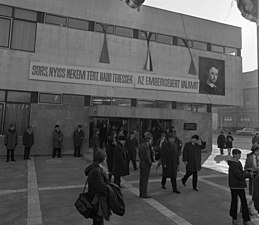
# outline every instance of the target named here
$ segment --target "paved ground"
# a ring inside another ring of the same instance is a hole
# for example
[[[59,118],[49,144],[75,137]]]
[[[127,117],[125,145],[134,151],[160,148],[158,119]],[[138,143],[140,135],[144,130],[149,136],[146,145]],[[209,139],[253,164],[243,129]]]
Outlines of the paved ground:
[[[83,187],[85,180],[83,171],[90,162],[91,155],[90,154],[83,158],[74,158],[71,156],[66,156],[61,159],[51,159],[48,157],[35,157],[29,161],[23,161],[22,158],[17,157],[17,162],[5,163],[3,156],[0,160],[0,195],[1,199],[0,210],[0,225],[88,225],[92,224],[92,220],[86,220],[74,209],[74,203]],[[153,198],[150,199],[138,199],[138,183],[139,171],[133,171],[131,164],[131,175],[124,177],[122,190],[124,194],[126,206],[126,213],[122,218],[112,214],[110,221],[104,223],[111,225],[132,225],[136,224],[151,225],[221,225],[230,225],[231,221],[228,213],[230,201],[230,194],[227,184],[226,164],[218,155],[218,149],[214,147],[212,154],[206,153],[202,153],[204,166],[199,174],[199,180],[198,184],[199,192],[192,191],[190,179],[184,188],[179,180],[183,175],[185,171],[182,164],[178,176],[178,186],[181,192],[181,195],[173,194],[169,180],[166,190],[161,189],[161,170],[157,170],[154,164],[152,168],[149,186],[149,192]],[[256,214],[252,219],[255,224],[259,224],[259,218]],[[243,150],[245,156],[247,151]]]

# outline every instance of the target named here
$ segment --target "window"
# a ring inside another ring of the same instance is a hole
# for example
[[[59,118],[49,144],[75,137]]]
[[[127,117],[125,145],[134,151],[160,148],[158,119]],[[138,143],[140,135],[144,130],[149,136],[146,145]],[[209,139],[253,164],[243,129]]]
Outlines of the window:
[[[122,106],[129,107],[131,106],[131,99],[121,98],[113,98],[112,101],[112,105],[118,106]]]
[[[226,47],[225,48],[225,53],[228,55],[236,56],[237,54],[237,49],[236,48]]]
[[[195,112],[201,112],[206,113],[207,111],[207,105],[203,104],[192,104],[192,111]]]
[[[89,29],[89,21],[77,19],[72,18],[68,18],[68,25],[66,25],[70,28],[74,28],[77,29],[84,30],[88,31]]]
[[[224,47],[222,46],[212,44],[211,47],[211,51],[217,52],[224,53]]]
[[[172,43],[172,37],[167,35],[159,34],[157,34],[157,42],[159,43],[171,45]]]
[[[111,105],[111,98],[105,97],[93,97],[92,100],[92,105]]]
[[[177,102],[177,109],[180,109],[190,111],[192,110],[192,104],[188,103],[181,103]]]
[[[201,50],[205,50],[206,52],[207,48],[207,43],[203,42],[195,41],[193,41],[193,48]]]
[[[187,47],[184,41],[185,40],[188,46],[188,47],[192,47],[192,41],[191,40],[187,40],[183,38],[177,38],[177,45],[180,46]]]
[[[8,49],[9,45],[10,33],[11,23],[11,19],[3,18],[0,17],[0,31],[1,29],[0,36],[0,47],[7,47]]]
[[[19,102],[30,103],[31,99],[31,93],[29,92],[24,92],[12,91],[8,91],[7,94],[7,101],[10,102]]]
[[[103,32],[103,29],[101,23],[96,23],[95,26],[95,31],[100,32],[104,33]],[[108,25],[107,28],[107,34],[114,34],[114,26],[110,25]]]
[[[139,39],[147,40],[145,39],[147,39],[144,31],[140,31],[139,34]],[[156,41],[156,34],[154,33],[152,33],[150,41]]]
[[[35,11],[26,10],[18,8],[15,8],[14,14],[14,18],[16,18],[26,20],[35,21],[36,23],[37,19],[37,12]]]
[[[39,98],[39,103],[43,103],[56,104],[61,104],[61,102],[62,98],[60,94],[54,94],[40,93]]]
[[[56,15],[46,14],[45,21],[46,24],[58,25],[59,26],[65,27],[66,25],[66,19],[67,21],[66,17],[58,16]]]
[[[12,17],[12,9],[13,11],[12,7],[6,6],[4,5],[0,5],[0,15],[10,17]]]
[[[66,104],[74,106],[84,106],[84,96],[77,95],[73,95],[65,94],[63,96],[63,104]]]
[[[0,90],[0,101],[5,101],[5,91]]]
[[[171,109],[172,107],[172,102],[166,101],[155,101],[155,108],[164,108]]]
[[[138,100],[137,103],[137,107],[146,108],[154,108],[154,101],[142,100]]]
[[[120,27],[116,26],[115,31],[115,33],[116,35],[126,37],[133,38],[133,29],[122,27]]]

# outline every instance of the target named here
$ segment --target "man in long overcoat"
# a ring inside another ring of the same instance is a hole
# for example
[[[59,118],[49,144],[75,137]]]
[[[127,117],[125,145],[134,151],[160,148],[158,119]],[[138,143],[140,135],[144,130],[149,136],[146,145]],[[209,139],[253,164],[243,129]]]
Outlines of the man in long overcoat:
[[[58,156],[59,158],[63,157],[61,155],[61,151],[63,139],[63,134],[60,129],[59,125],[55,125],[55,129],[52,133],[53,141],[53,153],[52,157],[55,158],[55,157],[58,152]]]
[[[128,153],[129,160],[129,164],[131,160],[134,170],[137,170],[136,158],[136,154],[138,145],[137,138],[136,140],[135,133],[132,131],[130,131],[129,136],[126,140],[125,147]]]
[[[115,147],[114,152],[113,160],[112,173],[114,177],[114,183],[121,187],[120,185],[121,181],[121,177],[124,176],[129,175],[129,169],[128,158],[126,150],[124,146],[125,144],[125,140],[126,140],[125,136],[119,136],[118,139],[118,141]]]
[[[224,133],[224,131],[221,131],[219,136],[217,138],[217,143],[218,147],[220,150],[220,154],[223,155],[224,153],[224,148],[226,148],[226,139]]]
[[[14,152],[16,145],[17,147],[18,141],[18,136],[14,125],[12,124],[10,124],[9,128],[4,137],[4,143],[6,147],[7,151],[6,160],[6,162],[9,162],[10,156],[10,152],[11,154],[11,161],[17,161],[14,158]]]
[[[168,136],[168,142],[166,142],[162,145],[161,152],[161,159],[163,170],[163,172],[161,184],[163,189],[166,189],[165,184],[166,184],[166,180],[167,178],[171,178],[171,181],[173,192],[180,194],[180,192],[177,188],[177,184],[176,180],[177,176],[177,170],[179,162],[178,157],[178,148],[177,144],[174,143],[174,140],[173,133],[169,133]]]
[[[82,130],[82,126],[80,125],[79,124],[76,130],[75,129],[73,133],[73,137],[74,153],[74,157],[80,157],[81,155],[81,149],[84,138],[84,131]]]
[[[28,126],[26,130],[24,131],[23,136],[24,153],[24,160],[30,159],[30,152],[31,148],[34,143],[34,134],[32,130],[31,126]]]
[[[144,141],[139,147],[139,155],[140,163],[139,168],[140,168],[139,187],[139,197],[142,198],[150,198],[147,193],[148,183],[150,173],[150,169],[152,164],[152,151],[151,146],[152,142],[152,138],[151,134],[146,134],[145,138],[144,136]]]
[[[186,143],[183,150],[183,161],[186,166],[186,172],[185,176],[181,179],[183,185],[185,186],[187,180],[192,174],[193,176],[192,182],[193,190],[198,191],[197,187],[198,173],[198,172],[201,168],[201,148],[202,150],[201,140],[198,135],[194,135],[191,137],[191,141]]]

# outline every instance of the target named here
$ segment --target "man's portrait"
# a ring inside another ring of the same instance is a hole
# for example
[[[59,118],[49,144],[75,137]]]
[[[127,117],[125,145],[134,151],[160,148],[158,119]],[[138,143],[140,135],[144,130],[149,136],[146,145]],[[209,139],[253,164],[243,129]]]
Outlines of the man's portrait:
[[[223,60],[213,59],[209,58],[199,57],[199,70],[200,88],[199,93],[201,93],[213,95],[225,95],[225,63]]]

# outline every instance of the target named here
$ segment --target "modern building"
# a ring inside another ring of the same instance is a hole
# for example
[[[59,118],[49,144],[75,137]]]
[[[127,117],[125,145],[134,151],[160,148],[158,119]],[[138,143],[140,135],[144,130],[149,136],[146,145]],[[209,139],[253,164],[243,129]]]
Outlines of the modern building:
[[[88,151],[94,130],[98,127],[106,131],[111,125],[124,126],[127,130],[136,129],[140,136],[145,131],[157,126],[163,129],[174,126],[179,137],[185,142],[194,134],[200,135],[207,143],[208,151],[211,145],[212,108],[216,106],[241,106],[241,32],[240,28],[181,14],[146,6],[142,6],[139,10],[132,9],[120,0],[18,0],[0,0],[0,117],[0,132],[2,136],[11,123],[15,124],[20,136],[28,124],[32,125],[35,135],[34,154],[52,154],[52,134],[55,124],[59,124],[64,136],[63,150],[65,154],[73,153],[72,133],[78,124],[82,124],[86,135],[83,151]],[[208,70],[214,78],[214,83],[207,84]],[[17,152],[23,153],[20,139]]]

